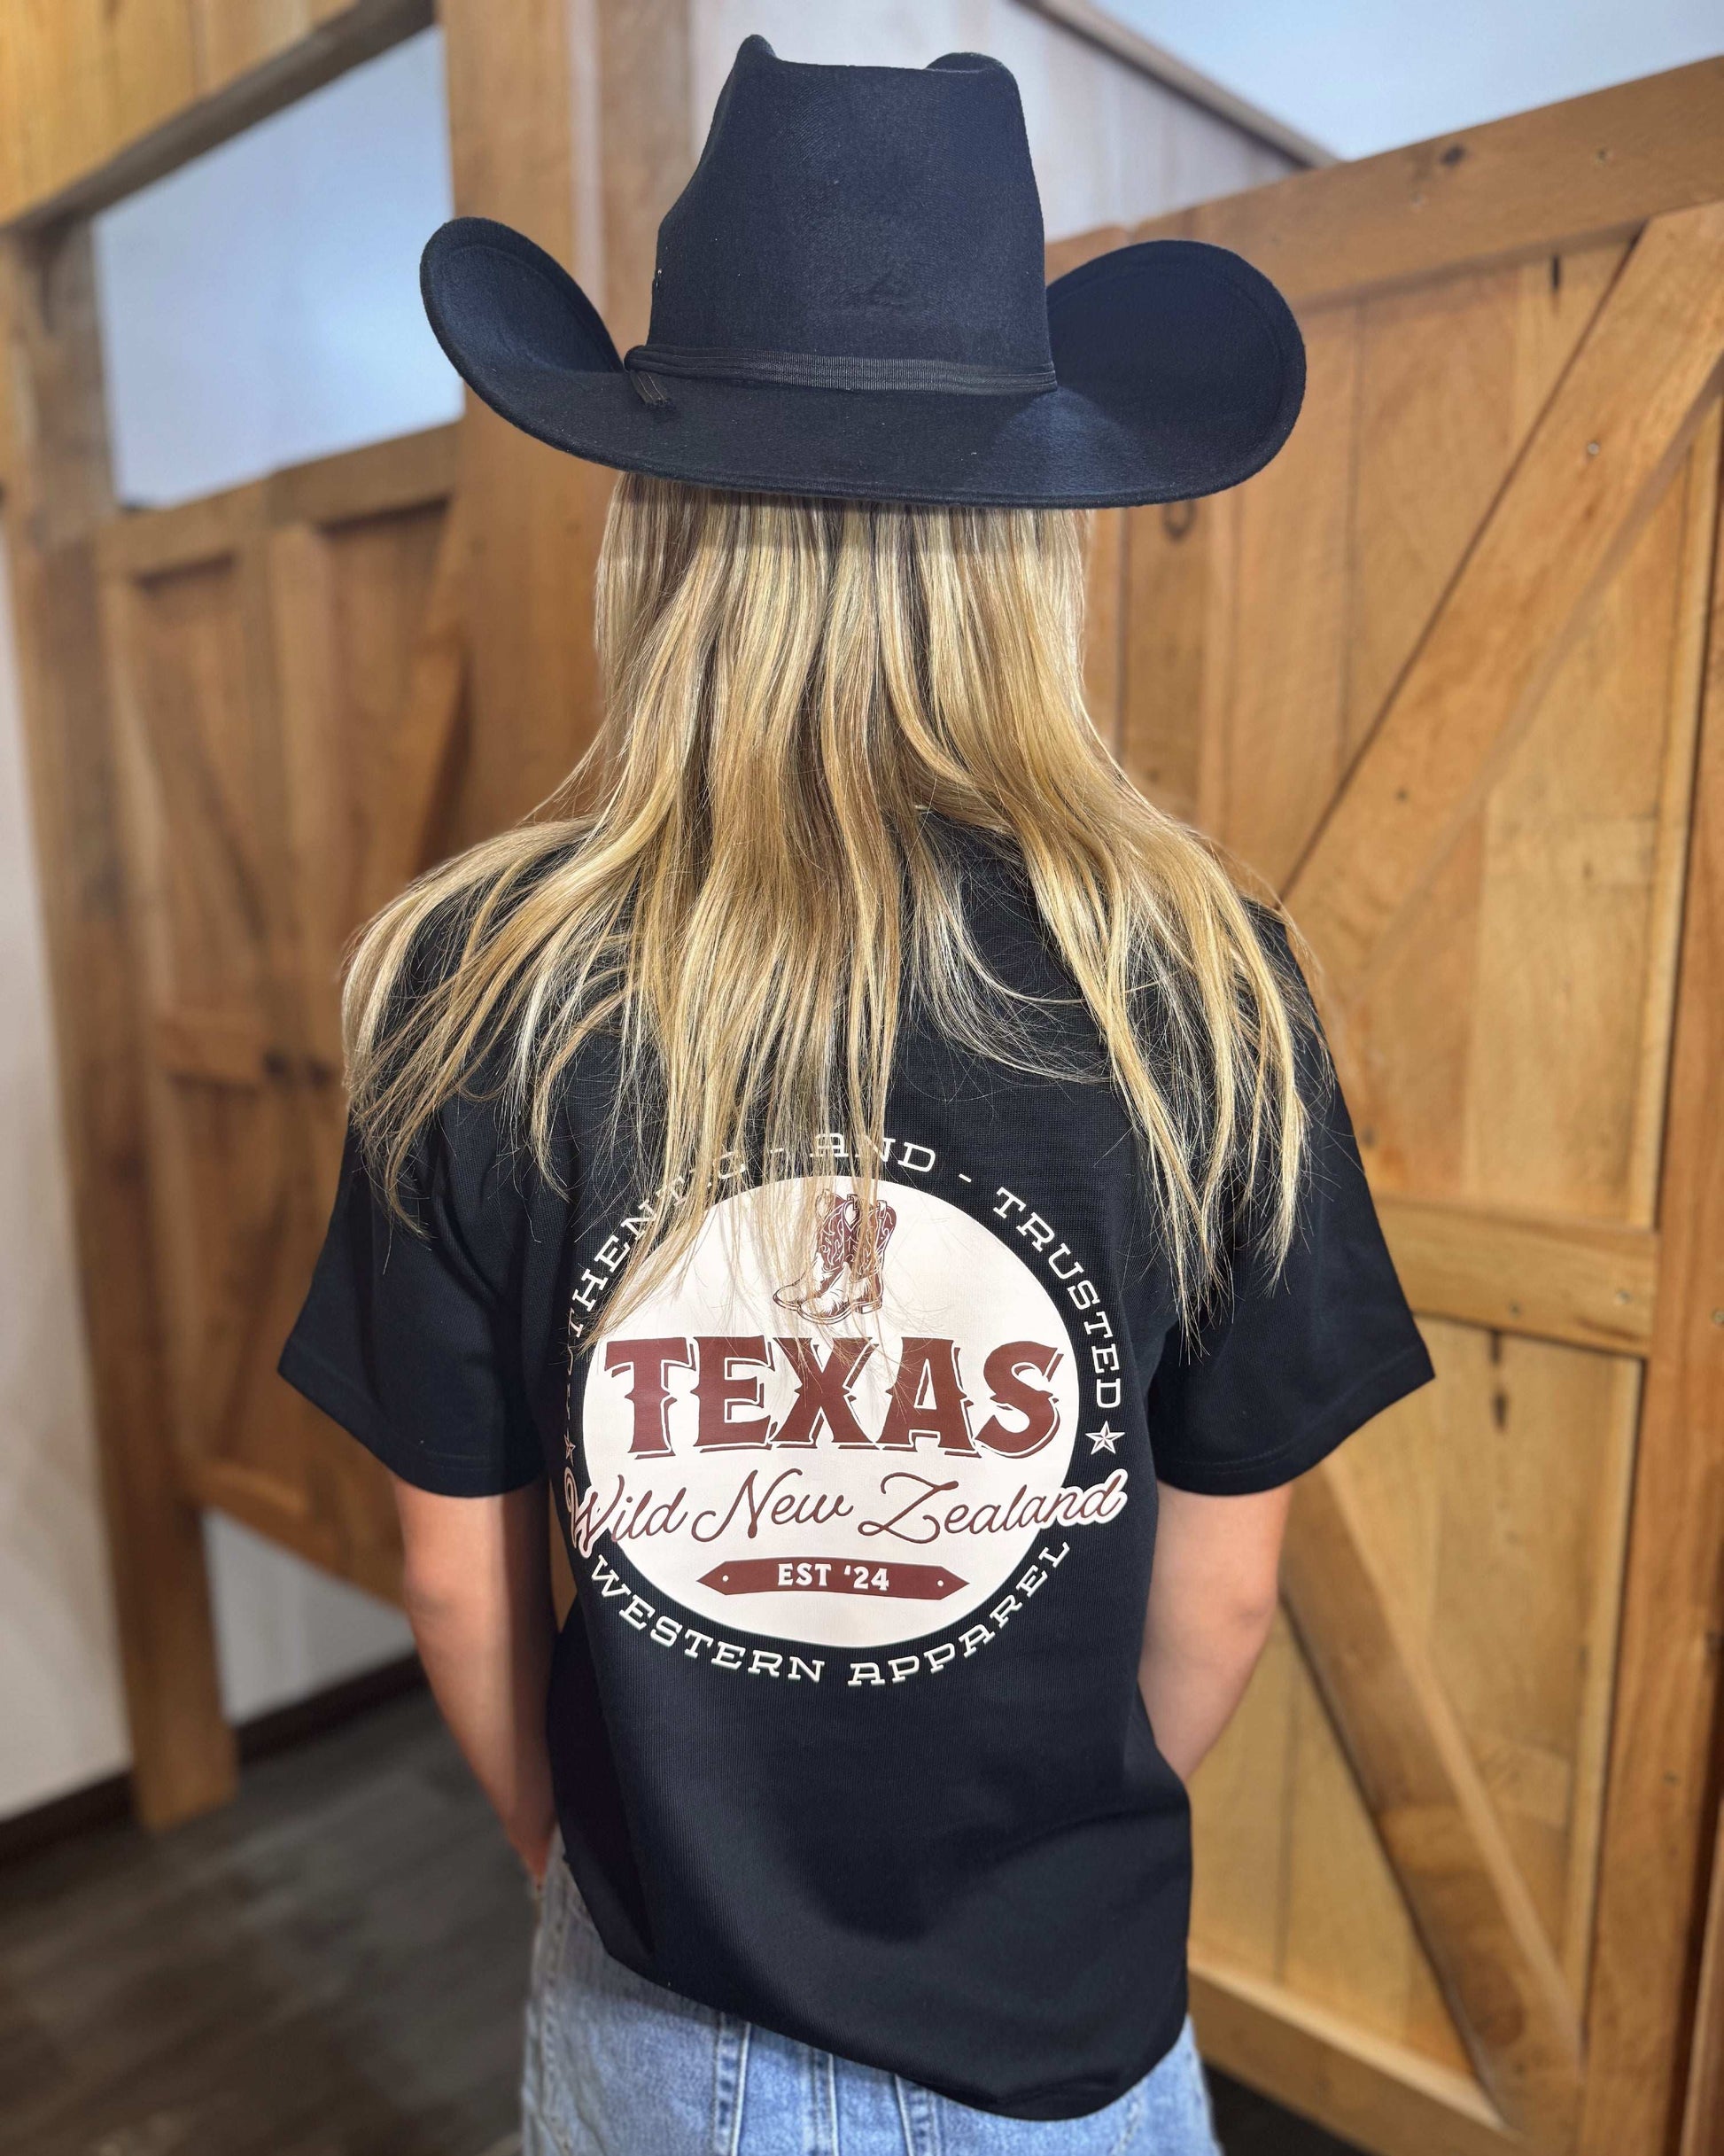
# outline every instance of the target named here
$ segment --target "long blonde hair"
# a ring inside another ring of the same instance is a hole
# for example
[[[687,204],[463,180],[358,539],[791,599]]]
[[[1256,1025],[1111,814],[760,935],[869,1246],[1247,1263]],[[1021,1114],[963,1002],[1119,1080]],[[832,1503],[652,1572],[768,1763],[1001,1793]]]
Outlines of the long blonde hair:
[[[1223,1273],[1229,1225],[1245,1196],[1277,1263],[1293,1231],[1305,1126],[1294,1060],[1301,999],[1266,952],[1242,896],[1199,838],[1134,790],[1087,717],[1082,678],[1085,520],[1075,512],[892,505],[728,493],[627,475],[616,486],[598,569],[596,627],[604,706],[601,732],[563,792],[534,818],[424,876],[362,931],[346,982],[344,1016],[353,1110],[372,1174],[396,1206],[428,1125],[485,1069],[543,1173],[553,1175],[560,1094],[577,1054],[602,1035],[614,1042],[622,1081],[616,1098],[644,1152],[646,1217],[597,1329],[609,1331],[690,1252],[707,1203],[746,1163],[806,1195],[831,1187],[835,1147],[865,1207],[881,1160],[887,1091],[902,1016],[920,1008],[937,1028],[1013,1069],[1045,1069],[1053,1050],[1027,998],[990,974],[971,932],[957,860],[939,820],[980,833],[1021,866],[1044,934],[1099,1036],[1086,1074],[1114,1085],[1134,1127],[1149,1209],[1187,1319]]]

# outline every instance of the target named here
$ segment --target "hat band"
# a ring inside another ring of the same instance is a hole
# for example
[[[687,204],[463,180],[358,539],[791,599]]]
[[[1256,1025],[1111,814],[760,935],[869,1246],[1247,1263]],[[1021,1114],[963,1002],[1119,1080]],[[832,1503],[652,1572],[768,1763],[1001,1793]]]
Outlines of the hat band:
[[[1010,396],[1038,394],[1058,387],[1052,363],[1030,370],[1015,370],[966,362],[920,358],[873,358],[665,346],[650,342],[630,349],[623,361],[648,402],[659,401],[642,386],[641,377],[657,375],[849,391]]]

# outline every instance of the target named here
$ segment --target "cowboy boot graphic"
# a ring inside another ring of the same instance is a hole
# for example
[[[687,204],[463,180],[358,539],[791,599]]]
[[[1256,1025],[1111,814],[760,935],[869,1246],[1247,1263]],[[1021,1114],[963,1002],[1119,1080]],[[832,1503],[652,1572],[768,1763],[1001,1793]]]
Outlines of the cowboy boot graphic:
[[[865,1208],[854,1194],[830,1194],[820,1201],[817,1216],[813,1257],[804,1275],[774,1291],[775,1302],[817,1322],[830,1323],[849,1315],[877,1310],[883,1299],[882,1268],[884,1252],[897,1222],[896,1210],[888,1203],[875,1200]]]
[[[874,1201],[858,1208],[858,1220],[849,1234],[848,1267],[851,1298],[831,1314],[835,1318],[878,1311],[883,1300],[882,1268],[885,1252],[897,1224],[897,1210],[885,1201]]]

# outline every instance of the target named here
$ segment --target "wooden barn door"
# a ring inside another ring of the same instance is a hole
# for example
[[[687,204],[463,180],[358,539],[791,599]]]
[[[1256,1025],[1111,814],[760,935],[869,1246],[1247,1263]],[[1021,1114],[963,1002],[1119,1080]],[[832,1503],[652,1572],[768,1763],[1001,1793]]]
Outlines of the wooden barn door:
[[[387,1596],[399,1592],[399,1538],[382,1471],[276,1377],[274,1365],[305,1289],[332,1195],[344,1121],[337,985],[342,946],[356,924],[415,872],[436,843],[459,762],[463,668],[459,617],[460,516],[451,506],[457,430],[452,427],[282,472],[231,494],[109,522],[97,541],[143,997],[155,1247],[166,1305],[175,1441],[188,1490],[345,1577]]]
[[[1444,144],[1289,182],[1152,229],[1223,239],[1278,275],[1297,302],[1309,348],[1309,401],[1291,444],[1270,471],[1229,497],[1106,518],[1097,536],[1091,684],[1137,780],[1283,895],[1315,951],[1316,984],[1386,1227],[1440,1374],[1300,1487],[1284,1576],[1285,1617],[1236,1722],[1196,1782],[1195,2006],[1208,2054],[1371,2149],[1408,2156],[1510,2148],[1657,2156],[1673,2126],[1713,1686],[1716,1559],[1692,1537],[1716,1532],[1724,1234],[1714,1118],[1720,1027],[1717,883],[1724,779],[1720,653],[1695,798],[1718,519],[1724,204],[1702,201],[1638,222],[1593,211],[1601,172],[1622,141],[1584,102]],[[1694,164],[1707,105],[1691,80],[1637,129]]]

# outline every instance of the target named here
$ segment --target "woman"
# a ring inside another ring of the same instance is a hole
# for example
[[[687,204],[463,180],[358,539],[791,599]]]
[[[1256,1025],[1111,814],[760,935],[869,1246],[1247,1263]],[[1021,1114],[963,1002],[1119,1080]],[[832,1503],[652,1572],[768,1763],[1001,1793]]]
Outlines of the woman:
[[[1286,438],[1303,385],[1299,336],[1273,288],[1234,257],[1189,245],[1129,247],[1043,291],[1041,224],[1013,78],[963,54],[921,71],[789,66],[756,38],[742,47],[696,174],[662,227],[650,341],[623,360],[570,279],[516,233],[462,220],[427,249],[426,303],[449,356],[497,411],[558,447],[621,467],[598,577],[604,730],[562,804],[423,880],[366,930],[346,985],[353,1136],[328,1244],[283,1369],[396,1475],[410,1615],[439,1701],[544,1900],[529,2020],[528,2152],[1212,2151],[1184,2004],[1189,1776],[1232,1711],[1270,1623],[1288,1484],[1358,1425],[1427,1377],[1284,930],[1242,899],[1200,843],[1131,790],[1086,720],[1080,671],[1084,507],[1191,497],[1247,477]],[[542,1506],[548,1481],[579,1591],[554,1641]]]

